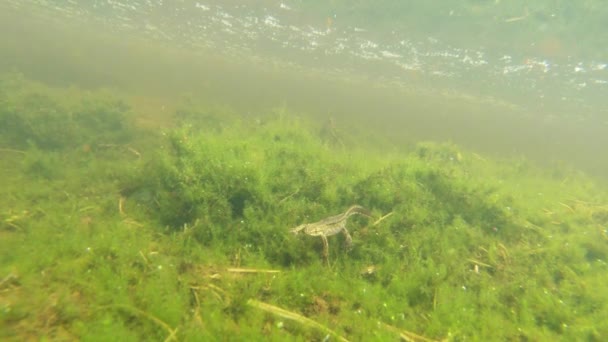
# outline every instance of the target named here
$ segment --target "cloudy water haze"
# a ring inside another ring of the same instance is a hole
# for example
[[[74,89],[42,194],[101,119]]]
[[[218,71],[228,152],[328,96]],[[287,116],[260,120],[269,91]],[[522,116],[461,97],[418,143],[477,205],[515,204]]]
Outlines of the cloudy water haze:
[[[604,0],[27,0],[1,0],[0,13],[0,341],[411,341],[607,341],[608,328],[608,2]]]
[[[605,38],[608,9],[601,1],[365,1],[187,1],[7,1],[0,3],[0,35],[4,44],[0,52],[0,71],[18,70],[29,78],[57,84],[75,84],[87,87],[112,87],[170,98],[186,93],[213,101],[228,103],[250,113],[282,104],[322,120],[330,116],[338,122],[358,122],[400,144],[424,140],[452,141],[480,152],[502,155],[524,155],[540,161],[569,163],[596,175],[608,175],[608,100],[608,51]]]

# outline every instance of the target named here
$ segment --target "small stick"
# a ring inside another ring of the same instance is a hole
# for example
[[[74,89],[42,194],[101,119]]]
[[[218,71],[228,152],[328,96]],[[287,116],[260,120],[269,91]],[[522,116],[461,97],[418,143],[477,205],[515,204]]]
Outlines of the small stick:
[[[385,219],[393,215],[395,213],[392,211],[387,214],[381,217],[372,224],[372,226],[374,226],[378,224]]]
[[[527,18],[527,15],[523,15],[525,16],[514,17],[508,18],[503,21],[506,23],[510,23],[523,20]]]
[[[504,20],[505,23],[510,23],[520,21],[528,18],[529,14],[529,11],[527,7],[525,7],[524,10],[524,14],[520,16],[516,17],[511,17]]]
[[[138,158],[139,160],[141,157],[141,153],[134,149],[135,148],[127,147],[128,151],[129,151],[136,155]]]
[[[319,323],[297,313],[289,311],[273,305],[258,301],[254,299],[250,299],[246,302],[249,305],[265,311],[270,312],[281,317],[292,320],[307,326],[316,328],[331,335],[335,336],[338,340],[348,342],[348,340],[327,327]]]
[[[138,227],[144,227],[144,224],[142,224],[130,218],[127,218],[122,221],[122,222],[127,223],[125,224],[132,225]]]
[[[123,196],[120,196],[119,198],[118,207],[120,215],[125,216],[125,211],[124,213],[123,207],[125,199]]]
[[[506,255],[509,256],[509,254],[508,250],[504,244],[500,243],[499,242],[498,247],[501,248]]]
[[[282,272],[280,270],[262,269],[257,269],[237,268],[228,268],[227,270],[228,272],[237,273],[278,273]]]
[[[494,267],[490,265],[479,261],[471,258],[467,259],[466,260],[477,265],[489,268],[493,268]]]
[[[196,286],[191,286],[190,288],[196,296],[197,302],[198,304],[198,295],[196,295],[196,291],[203,290],[207,290],[213,294],[218,300],[218,301],[223,303],[227,300],[231,300],[230,299],[227,293],[221,288],[212,284],[206,284],[208,285]]]
[[[16,153],[24,155],[27,153],[24,151],[14,149],[6,148],[0,148],[0,151],[5,152],[9,152]]]
[[[18,279],[16,275],[12,273],[10,273],[10,274],[0,281],[0,287],[2,287],[6,284],[9,284],[13,282],[16,282]]]
[[[296,191],[288,195],[279,201],[278,203],[281,204],[298,193],[299,193],[300,189],[298,188]]]
[[[15,224],[10,221],[5,221],[4,223],[11,227],[12,227],[17,230],[19,231],[23,231],[23,229],[19,226]]]
[[[147,265],[149,265],[149,261],[148,260],[145,256],[141,250],[140,249],[139,253],[141,257],[142,257],[146,264]]]
[[[562,202],[557,202],[561,205],[565,207],[571,211],[571,212],[575,212],[575,210],[570,206],[569,206],[566,204]]]
[[[380,324],[386,329],[395,333],[399,334],[400,337],[404,340],[408,342],[416,342],[420,341],[427,342],[433,342],[437,341],[405,330],[399,329],[393,326],[381,322]]]
[[[133,314],[145,317],[155,323],[159,326],[166,330],[169,334],[165,341],[173,340],[177,340],[175,335],[176,335],[178,328],[172,329],[167,323],[156,317],[140,309],[126,305],[116,304],[112,305],[106,306],[106,308],[110,308],[114,307],[115,308],[120,309],[131,312]]]

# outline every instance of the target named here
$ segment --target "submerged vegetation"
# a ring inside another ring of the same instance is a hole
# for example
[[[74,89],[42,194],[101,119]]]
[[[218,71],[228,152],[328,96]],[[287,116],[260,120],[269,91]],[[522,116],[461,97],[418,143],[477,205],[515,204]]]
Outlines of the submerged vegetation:
[[[364,146],[347,129],[324,134],[324,124],[311,123],[282,107],[254,119],[234,115],[222,109],[190,104],[176,112],[176,126],[161,133],[137,129],[128,102],[108,92],[86,93],[77,89],[50,89],[12,75],[0,80],[0,173],[0,339],[199,340],[222,336],[251,340],[467,340],[599,340],[608,335],[608,194],[595,181],[574,170],[564,168],[542,169],[525,160],[492,160],[450,144],[422,143],[406,151],[392,146]],[[364,206],[372,217],[352,216],[347,223],[354,245],[346,250],[342,234],[329,237],[329,266],[323,261],[321,238],[290,235],[289,229],[343,212],[353,204]]]

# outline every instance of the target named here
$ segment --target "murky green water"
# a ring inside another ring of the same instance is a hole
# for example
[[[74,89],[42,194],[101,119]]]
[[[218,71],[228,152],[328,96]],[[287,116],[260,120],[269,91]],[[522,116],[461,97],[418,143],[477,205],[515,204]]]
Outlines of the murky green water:
[[[447,3],[443,1],[99,1],[6,1],[0,4],[0,222],[0,339],[101,340],[450,340],[601,340],[607,333],[608,194],[606,190],[608,131],[608,63],[602,32],[608,13],[600,1],[463,1]],[[365,213],[340,222],[352,238],[352,245],[342,236],[294,236],[289,229],[342,213],[354,204],[365,208]]]

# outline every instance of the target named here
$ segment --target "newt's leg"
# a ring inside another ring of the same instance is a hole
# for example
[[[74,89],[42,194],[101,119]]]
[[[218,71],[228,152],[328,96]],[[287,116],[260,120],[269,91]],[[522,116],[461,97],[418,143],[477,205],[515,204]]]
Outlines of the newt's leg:
[[[352,247],[352,238],[346,228],[345,228],[342,230],[345,236],[346,240],[346,246],[347,250],[350,250]]]
[[[329,249],[327,237],[325,235],[321,235],[321,236],[323,240],[323,256],[329,266]]]

